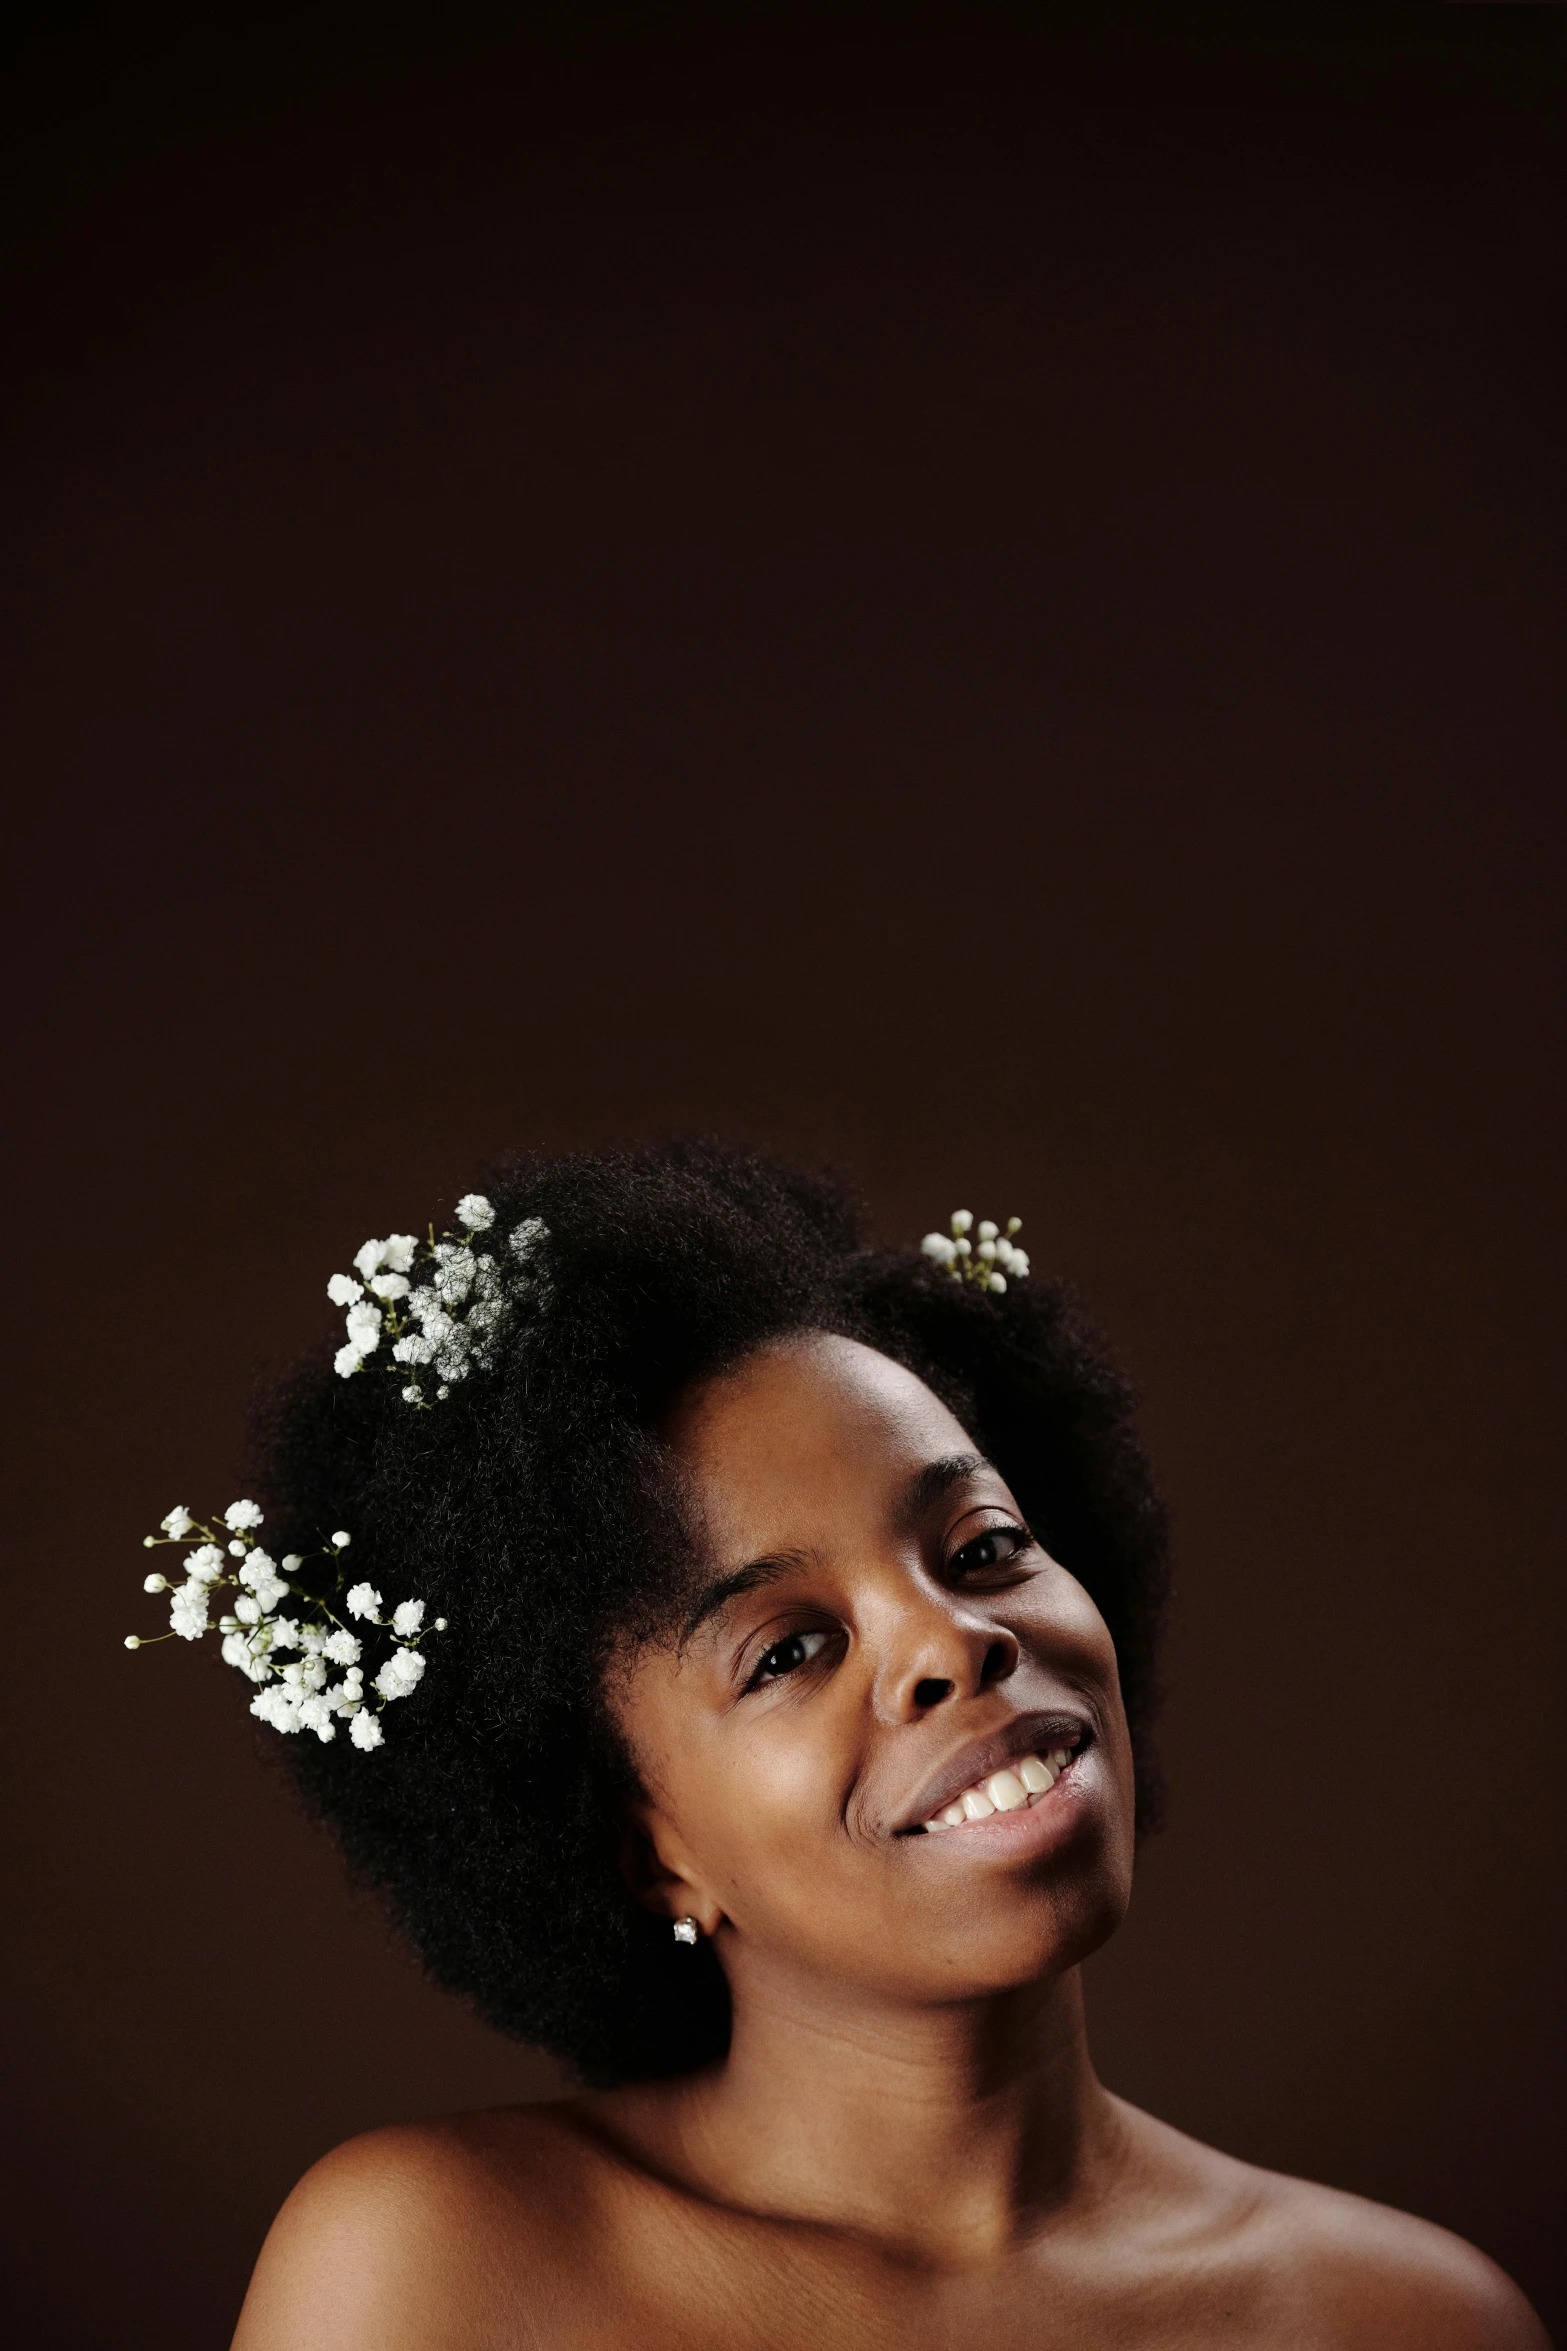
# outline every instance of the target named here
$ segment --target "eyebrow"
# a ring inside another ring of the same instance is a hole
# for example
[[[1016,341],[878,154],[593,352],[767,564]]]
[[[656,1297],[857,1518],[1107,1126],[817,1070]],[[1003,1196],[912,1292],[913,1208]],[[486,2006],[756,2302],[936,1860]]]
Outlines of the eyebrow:
[[[763,1587],[808,1564],[812,1555],[805,1551],[788,1551],[763,1557],[714,1580],[702,1588],[682,1625],[679,1646],[684,1647],[704,1624],[737,1597]]]
[[[918,1520],[934,1502],[979,1471],[993,1468],[985,1456],[973,1451],[946,1456],[928,1464],[915,1475],[906,1490],[899,1516],[907,1523]]]
[[[764,1587],[809,1564],[813,1554],[799,1549],[766,1555],[711,1581],[700,1590],[682,1625],[678,1644],[683,1648],[706,1622],[723,1610],[735,1598]],[[935,1501],[978,1471],[992,1466],[981,1454],[967,1452],[944,1457],[922,1467],[909,1482],[899,1506],[898,1518],[905,1526],[918,1521]]]

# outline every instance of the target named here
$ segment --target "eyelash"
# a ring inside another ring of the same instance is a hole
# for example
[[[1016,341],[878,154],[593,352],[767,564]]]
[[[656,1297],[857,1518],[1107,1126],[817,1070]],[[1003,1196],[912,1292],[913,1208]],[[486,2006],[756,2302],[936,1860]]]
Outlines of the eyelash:
[[[992,1573],[1014,1565],[1024,1552],[1033,1547],[1034,1539],[1026,1527],[1015,1523],[1004,1523],[984,1529],[959,1548],[948,1561],[948,1574],[962,1577],[971,1573]],[[992,1542],[1001,1537],[1011,1538],[1016,1546],[1006,1559],[990,1561],[966,1570],[962,1565],[966,1555],[984,1542]]]
[[[821,1628],[806,1627],[784,1636],[772,1643],[759,1659],[745,1686],[747,1693],[773,1682],[789,1678],[804,1669],[828,1642],[831,1636]],[[779,1674],[766,1674],[765,1669],[770,1659],[793,1644],[815,1641],[819,1645],[796,1665]]]

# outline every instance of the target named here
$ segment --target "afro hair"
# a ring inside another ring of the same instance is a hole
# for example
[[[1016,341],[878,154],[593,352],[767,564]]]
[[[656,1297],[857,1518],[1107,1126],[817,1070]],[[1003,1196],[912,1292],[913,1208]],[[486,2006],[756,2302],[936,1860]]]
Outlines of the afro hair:
[[[354,1872],[381,1892],[433,1978],[506,2032],[555,2053],[591,2084],[674,2075],[721,2055],[729,2037],[728,1987],[710,1947],[683,1953],[629,1892],[620,1862],[625,1800],[635,1781],[604,1704],[605,1669],[626,1643],[657,1638],[675,1622],[700,1566],[659,1431],[679,1395],[789,1333],[824,1330],[861,1340],[918,1374],[949,1406],[1002,1472],[1039,1539],[1089,1590],[1113,1635],[1137,1768],[1139,1826],[1155,1826],[1158,1781],[1149,1739],[1168,1577],[1164,1520],[1134,1428],[1128,1390],[1064,1284],[1037,1278],[991,1294],[954,1281],[916,1250],[869,1247],[857,1203],[839,1182],[714,1142],[514,1159],[488,1179],[499,1230],[539,1217],[549,1230],[542,1295],[506,1323],[493,1361],[433,1410],[409,1410],[392,1377],[335,1378],[325,1346],[270,1397],[263,1415],[260,1471],[272,1537],[304,1553],[339,1525],[353,1529],[355,1574],[420,1595],[447,1620],[423,1683],[372,1760],[342,1742],[290,1741],[289,1759],[309,1809],[332,1827]]]

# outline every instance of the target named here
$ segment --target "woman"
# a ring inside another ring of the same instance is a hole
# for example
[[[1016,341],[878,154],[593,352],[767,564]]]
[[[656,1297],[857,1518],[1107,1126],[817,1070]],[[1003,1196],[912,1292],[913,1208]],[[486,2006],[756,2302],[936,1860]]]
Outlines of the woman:
[[[1165,1574],[1162,1526],[1121,1385],[1060,1287],[1033,1279],[1011,1238],[962,1217],[923,1253],[868,1251],[836,1189],[741,1153],[689,1147],[525,1163],[461,1204],[458,1234],[369,1244],[331,1293],[348,1310],[347,1342],[283,1395],[269,1437],[267,1530],[298,1543],[279,1566],[258,1545],[253,1505],[229,1512],[239,1594],[224,1651],[259,1683],[254,1710],[289,1731],[306,1797],[389,1900],[435,1976],[504,2028],[557,2051],[590,2086],[577,2098],[372,2133],[329,2154],[294,2191],[268,2238],[239,2324],[239,2351],[399,2351],[399,2347],[1073,2346],[1536,2346],[1545,2338],[1520,2295],[1484,2257],[1432,2225],[1220,2156],[1121,2102],[1096,2082],[1085,2043],[1080,1968],[1125,1913],[1136,1825],[1152,1826],[1158,1788],[1147,1739]],[[381,1586],[418,1589],[417,1599],[384,1616]]]

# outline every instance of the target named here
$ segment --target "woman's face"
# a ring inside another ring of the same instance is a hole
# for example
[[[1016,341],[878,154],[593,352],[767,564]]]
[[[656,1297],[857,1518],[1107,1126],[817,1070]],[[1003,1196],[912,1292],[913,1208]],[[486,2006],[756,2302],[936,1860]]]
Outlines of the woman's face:
[[[648,1793],[641,1817],[658,1864],[648,1897],[673,1918],[690,1913],[717,1942],[738,1991],[751,1964],[785,1967],[882,1996],[920,2001],[975,1997],[1073,1965],[1115,1928],[1129,1898],[1133,1771],[1111,1637],[1085,1589],[1033,1541],[1004,1482],[946,1408],[913,1374],[864,1345],[823,1333],[767,1348],[686,1399],[666,1433],[689,1479],[705,1526],[707,1575],[679,1643],[640,1652],[619,1687],[616,1709]]]

